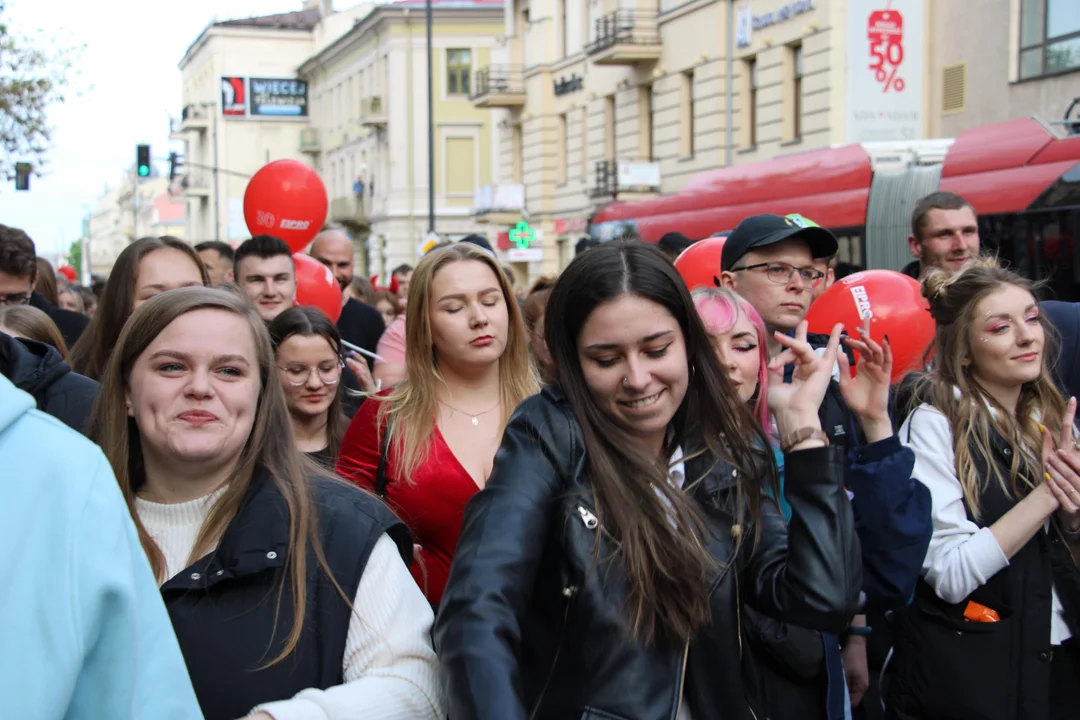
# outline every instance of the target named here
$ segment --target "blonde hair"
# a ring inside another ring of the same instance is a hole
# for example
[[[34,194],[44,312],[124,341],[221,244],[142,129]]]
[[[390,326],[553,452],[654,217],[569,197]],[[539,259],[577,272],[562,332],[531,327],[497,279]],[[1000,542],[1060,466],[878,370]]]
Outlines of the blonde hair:
[[[511,412],[519,403],[539,391],[539,382],[529,354],[527,335],[519,308],[504,271],[492,257],[471,243],[456,243],[429,251],[419,262],[412,276],[406,310],[406,354],[407,380],[400,384],[387,396],[382,397],[378,415],[378,427],[387,429],[402,480],[408,482],[415,471],[426,459],[438,409],[437,386],[444,382],[439,371],[437,354],[433,342],[429,311],[432,303],[431,286],[435,275],[450,264],[466,261],[482,262],[491,269],[498,282],[508,314],[508,335],[504,352],[499,361],[500,404],[504,426]]]
[[[88,437],[102,448],[113,470],[156,578],[162,583],[167,579],[165,557],[142,523],[135,508],[135,498],[145,481],[139,428],[128,416],[125,397],[132,369],[139,356],[168,325],[187,313],[208,308],[228,312],[246,320],[254,338],[260,382],[260,390],[253,428],[239,456],[231,480],[202,525],[188,561],[192,562],[212,551],[239,510],[258,469],[264,471],[286,503],[288,514],[288,554],[286,572],[281,575],[276,594],[274,635],[287,582],[294,607],[292,627],[282,652],[264,667],[280,662],[297,648],[306,616],[308,559],[309,548],[321,570],[348,605],[351,600],[340,587],[327,566],[318,531],[316,503],[307,477],[315,468],[296,451],[284,393],[276,376],[274,354],[266,325],[246,300],[220,288],[190,287],[171,290],[147,300],[131,316],[122,331],[104,373],[88,426]]]
[[[1055,354],[1056,333],[1041,315],[1039,320],[1045,335],[1041,372],[1037,380],[1023,384],[1015,413],[1009,412],[976,381],[971,370],[972,347],[971,338],[975,307],[983,299],[1008,285],[1032,292],[1032,282],[998,265],[996,258],[985,257],[972,260],[953,276],[938,268],[931,271],[923,281],[922,293],[930,303],[930,311],[937,324],[935,339],[928,353],[933,353],[933,368],[916,379],[911,409],[922,403],[931,404],[946,416],[952,429],[956,473],[972,516],[979,519],[981,495],[990,482],[996,482],[1003,491],[1019,499],[1041,481],[1042,440],[1038,426],[1040,422],[1058,437],[1067,403],[1052,379],[1048,363]],[[992,459],[992,431],[998,433],[1014,450],[1007,476]],[[989,477],[980,477],[976,460],[980,456],[987,461]]]

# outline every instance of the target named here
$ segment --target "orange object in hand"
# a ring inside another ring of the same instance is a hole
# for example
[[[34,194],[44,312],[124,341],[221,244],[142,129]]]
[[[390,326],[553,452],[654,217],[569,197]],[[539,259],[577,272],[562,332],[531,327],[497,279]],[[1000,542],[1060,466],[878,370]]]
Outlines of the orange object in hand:
[[[964,611],[964,618],[969,621],[976,622],[999,622],[1000,618],[997,612],[993,609],[970,600]]]

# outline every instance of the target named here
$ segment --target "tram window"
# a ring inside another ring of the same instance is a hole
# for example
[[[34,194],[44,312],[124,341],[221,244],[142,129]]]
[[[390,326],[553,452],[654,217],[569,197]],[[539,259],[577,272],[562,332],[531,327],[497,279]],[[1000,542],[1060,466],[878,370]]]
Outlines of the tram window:
[[[1044,298],[1072,301],[1080,300],[1080,269],[1076,256],[1076,241],[1080,228],[1080,213],[1073,211],[1050,211],[1043,212],[980,217],[980,239],[982,252],[996,254],[1002,263],[1023,276],[1042,283],[1044,288],[1041,294]]]
[[[863,256],[862,249],[862,245],[863,239],[861,235],[837,232],[838,250],[836,256],[836,261],[858,266],[863,266],[862,258]]]

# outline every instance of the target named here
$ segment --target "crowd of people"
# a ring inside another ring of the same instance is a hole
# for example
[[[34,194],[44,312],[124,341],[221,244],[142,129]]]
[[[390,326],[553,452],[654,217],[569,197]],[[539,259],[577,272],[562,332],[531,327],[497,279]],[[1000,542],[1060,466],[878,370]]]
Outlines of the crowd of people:
[[[688,288],[672,262],[692,241],[674,231],[654,246],[632,238],[583,243],[561,274],[521,288],[480,235],[440,244],[383,279],[354,276],[354,242],[342,228],[325,228],[305,251],[332,271],[344,298],[337,321],[297,302],[296,262],[287,243],[266,234],[232,246],[147,236],[123,249],[105,285],[88,290],[60,280],[23,231],[0,225],[0,456],[9,515],[0,528],[0,570],[8,583],[0,619],[0,701],[10,717],[57,718],[499,720],[876,720],[1067,720],[1080,717],[1080,660],[1074,635],[1080,621],[1080,447],[1076,426],[1077,307],[1038,297],[1032,284],[981,252],[976,211],[961,197],[939,192],[921,200],[912,216],[912,266],[937,328],[923,366],[894,383],[893,345],[872,322],[810,334],[805,320],[814,301],[841,275],[836,236],[799,216],[753,215],[727,233],[713,288]]]

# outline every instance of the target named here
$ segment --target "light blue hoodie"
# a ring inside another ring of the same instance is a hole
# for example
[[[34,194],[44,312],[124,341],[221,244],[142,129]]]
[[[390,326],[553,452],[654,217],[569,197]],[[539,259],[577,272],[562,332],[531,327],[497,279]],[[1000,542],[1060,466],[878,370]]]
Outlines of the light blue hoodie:
[[[0,615],[0,717],[39,720],[190,720],[202,717],[172,626],[127,508],[106,458],[97,446],[53,418],[36,410],[34,399],[0,376]]]

